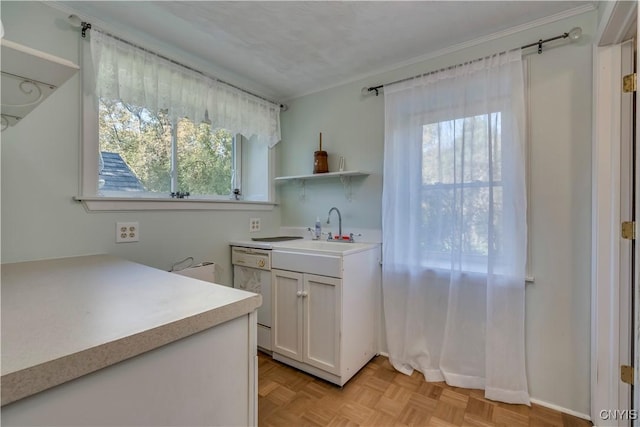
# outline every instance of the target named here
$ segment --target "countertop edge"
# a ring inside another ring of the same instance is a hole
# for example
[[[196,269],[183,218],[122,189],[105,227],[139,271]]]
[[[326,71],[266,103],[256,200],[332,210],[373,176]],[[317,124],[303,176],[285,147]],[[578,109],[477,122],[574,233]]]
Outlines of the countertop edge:
[[[284,251],[301,253],[306,254],[312,254],[345,257],[357,253],[379,248],[382,246],[378,243],[358,242],[361,246],[355,246],[349,247],[350,243],[334,243],[337,245],[345,245],[340,247],[346,248],[346,250],[335,250],[317,249],[310,247],[306,247],[296,246],[296,242],[300,241],[291,241],[294,243],[286,242],[282,242],[274,243],[272,247],[272,251],[278,251],[282,252]]]
[[[131,358],[234,319],[249,314],[261,305],[261,295],[253,295],[238,301],[218,307],[138,333],[34,366],[2,375],[1,380],[1,406],[8,404]]]

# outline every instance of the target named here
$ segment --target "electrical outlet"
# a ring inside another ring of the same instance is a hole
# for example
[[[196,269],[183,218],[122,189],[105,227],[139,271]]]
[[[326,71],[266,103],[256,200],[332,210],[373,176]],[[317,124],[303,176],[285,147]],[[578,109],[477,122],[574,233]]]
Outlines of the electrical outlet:
[[[256,232],[260,231],[260,218],[251,218],[249,224],[249,231],[252,232]]]
[[[140,233],[139,226],[139,222],[116,222],[116,243],[138,242]]]

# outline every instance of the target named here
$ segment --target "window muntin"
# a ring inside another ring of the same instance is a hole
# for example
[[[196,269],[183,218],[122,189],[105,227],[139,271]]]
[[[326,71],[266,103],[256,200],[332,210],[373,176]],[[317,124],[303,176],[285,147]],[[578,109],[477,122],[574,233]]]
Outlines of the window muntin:
[[[452,262],[466,271],[486,272],[486,260],[490,253],[497,256],[502,251],[500,229],[492,224],[500,224],[503,206],[501,172],[501,112],[484,114],[427,124],[422,127],[422,212],[421,225],[423,229],[421,245],[425,267],[450,269]],[[452,259],[452,253],[460,253],[459,257]],[[456,206],[463,206],[460,211]]]

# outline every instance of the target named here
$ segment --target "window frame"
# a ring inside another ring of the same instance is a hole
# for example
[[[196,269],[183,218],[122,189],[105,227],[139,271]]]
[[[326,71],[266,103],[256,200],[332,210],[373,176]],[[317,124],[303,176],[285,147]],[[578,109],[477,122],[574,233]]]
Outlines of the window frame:
[[[421,186],[421,195],[424,201],[426,192],[441,190],[472,188],[493,188],[498,187],[502,188],[503,184],[502,179],[486,181],[479,180],[455,182],[438,182],[425,184],[424,181]],[[450,257],[444,252],[423,249],[421,254],[429,256],[429,262],[424,257],[421,262],[423,268],[430,270],[446,270],[451,263]],[[465,272],[481,274],[487,274],[486,272],[473,268],[476,264],[473,260],[478,260],[477,264],[482,265],[486,264],[486,255],[463,253],[462,255]],[[444,122],[452,122],[458,120],[464,120],[480,116],[489,117],[495,114],[502,115],[501,111],[480,112],[476,111],[465,117],[445,118],[440,117],[438,121],[425,124],[422,127],[436,124],[440,124]],[[423,147],[425,142],[423,138]]]
[[[274,182],[275,172],[275,154],[273,148],[268,149],[267,169],[268,188],[267,201],[235,200],[231,194],[228,200],[218,196],[179,199],[154,193],[145,193],[145,197],[131,197],[131,193],[119,195],[114,192],[104,196],[99,194],[99,120],[98,101],[93,91],[95,74],[92,66],[90,44],[82,43],[81,102],[82,115],[80,136],[79,177],[78,196],[73,197],[74,201],[82,202],[88,211],[125,211],[166,210],[170,211],[181,210],[272,210],[276,206]],[[234,135],[234,167],[241,172],[236,175],[236,181],[242,182],[242,157],[235,157],[242,154],[242,145],[246,139]]]
[[[527,211],[527,236],[531,235],[531,220],[530,216],[531,208],[531,174],[530,161],[531,157],[530,146],[530,136],[528,96],[528,79],[526,79],[527,85],[525,91],[525,100],[527,121],[525,127],[525,182]],[[425,192],[439,188],[461,188],[465,186],[488,187],[502,187],[502,179],[495,181],[478,181],[454,183],[442,183],[422,184],[421,195]],[[423,260],[421,264],[423,268],[437,273],[448,272],[449,263],[447,257],[440,252],[423,250],[423,254],[429,253],[434,261],[428,264]],[[525,269],[525,282],[534,284],[533,265],[531,243],[532,239],[528,237],[526,251],[527,257]],[[451,110],[439,110],[436,121],[428,120],[432,123],[427,123],[421,126],[455,120],[457,118],[450,118],[456,114]],[[498,113],[502,114],[502,111],[493,111],[487,112],[477,107],[469,109],[469,117]],[[465,268],[465,272],[471,274],[486,274],[473,269]],[[476,257],[481,257],[478,255],[468,255],[467,260]]]

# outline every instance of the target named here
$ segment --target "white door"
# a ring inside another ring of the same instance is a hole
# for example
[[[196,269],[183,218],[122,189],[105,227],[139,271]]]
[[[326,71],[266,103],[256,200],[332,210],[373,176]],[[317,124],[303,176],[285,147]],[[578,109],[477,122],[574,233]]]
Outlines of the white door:
[[[341,288],[342,280],[334,278],[309,274],[304,274],[304,283],[303,299],[304,309],[304,345],[303,351],[305,363],[323,370],[339,375],[340,363]]]
[[[294,272],[274,269],[272,275],[272,351],[298,361],[303,361],[302,343],[303,321],[302,293],[303,289],[303,274]]]

